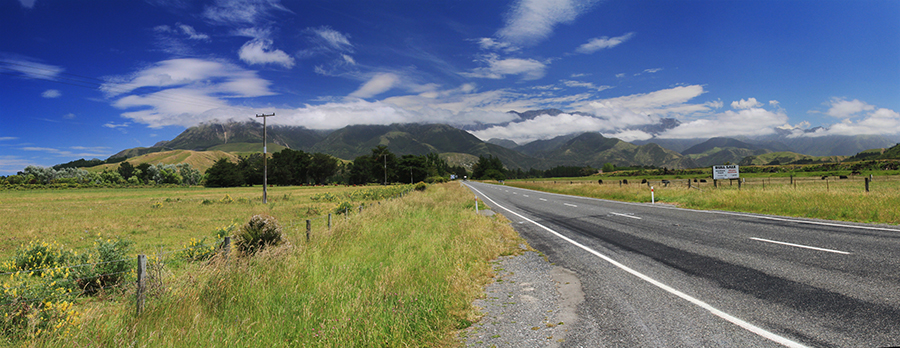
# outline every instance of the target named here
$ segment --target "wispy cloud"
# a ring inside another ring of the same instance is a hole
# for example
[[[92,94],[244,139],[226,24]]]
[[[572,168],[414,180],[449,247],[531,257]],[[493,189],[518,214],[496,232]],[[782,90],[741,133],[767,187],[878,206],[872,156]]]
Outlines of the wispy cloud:
[[[357,90],[350,94],[351,97],[365,98],[369,98],[387,91],[394,87],[399,82],[399,78],[396,74],[390,73],[381,73],[374,76]]]
[[[0,137],[0,141],[4,141],[15,140],[19,138],[17,137],[12,137],[6,136],[4,137]]]
[[[20,3],[22,7],[31,9],[32,8],[35,6],[36,0],[19,0],[19,4]]]
[[[49,89],[51,90],[47,90],[41,94],[43,96],[42,97],[50,99],[60,97],[61,95],[60,91],[53,89]]]
[[[113,122],[108,122],[108,123],[101,125],[104,127],[113,129],[120,128],[126,128],[130,126],[130,123],[128,122],[117,124]]]
[[[518,46],[530,46],[546,39],[551,35],[556,25],[570,22],[589,9],[595,1],[561,0],[520,0],[515,2],[506,17],[505,26],[495,34],[501,41]]]
[[[35,152],[41,152],[61,157],[107,157],[111,154],[107,152],[109,148],[105,147],[95,147],[91,148],[79,147],[70,147],[67,149],[62,149],[46,147],[23,147],[19,150]]]
[[[279,0],[217,0],[213,6],[206,7],[202,14],[204,18],[215,24],[231,26],[242,25],[256,25],[262,21],[272,19],[274,13],[281,12],[291,12],[282,5]]]
[[[586,54],[590,54],[602,49],[612,48],[621,44],[631,39],[635,34],[634,32],[630,32],[618,37],[609,38],[605,36],[591,39],[587,43],[583,44],[576,49],[576,52]]]
[[[603,85],[599,86],[594,85],[593,83],[587,82],[568,80],[563,80],[562,83],[568,87],[580,87],[597,90],[597,91],[601,91],[613,88],[612,86]]]
[[[27,58],[22,58],[19,56],[0,56],[0,71],[5,70],[11,71],[18,74],[23,77],[33,79],[56,80],[60,74],[65,70],[62,67],[40,63],[34,60]]]
[[[539,79],[545,75],[546,64],[533,59],[509,58],[505,59],[501,59],[496,55],[488,55],[480,61],[486,65],[486,66],[473,69],[471,72],[461,74],[464,76],[478,78],[501,79],[508,75],[520,75],[523,80],[534,80]]]

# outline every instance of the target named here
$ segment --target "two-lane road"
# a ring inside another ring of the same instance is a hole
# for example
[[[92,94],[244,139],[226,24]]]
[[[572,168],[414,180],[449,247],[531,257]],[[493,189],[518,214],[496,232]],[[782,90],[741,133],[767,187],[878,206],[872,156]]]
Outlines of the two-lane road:
[[[547,193],[504,186],[466,182],[476,195],[498,212],[507,217],[532,246],[546,254],[553,263],[577,272],[586,297],[579,311],[581,320],[571,327],[565,346],[713,346],[736,347],[796,346],[871,347],[900,345],[900,228],[895,227],[726,212],[686,210],[660,205],[627,203]]]

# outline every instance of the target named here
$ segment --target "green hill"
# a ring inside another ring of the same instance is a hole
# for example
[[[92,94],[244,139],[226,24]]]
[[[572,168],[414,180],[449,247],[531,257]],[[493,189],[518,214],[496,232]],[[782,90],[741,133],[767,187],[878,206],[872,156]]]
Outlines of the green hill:
[[[550,151],[536,153],[552,166],[559,165],[588,165],[595,168],[600,168],[606,163],[611,163],[617,166],[652,166],[674,168],[679,169],[697,167],[694,161],[676,152],[665,149],[658,145],[652,143],[640,146],[625,142],[615,138],[607,138],[597,133],[584,133],[569,140]]]

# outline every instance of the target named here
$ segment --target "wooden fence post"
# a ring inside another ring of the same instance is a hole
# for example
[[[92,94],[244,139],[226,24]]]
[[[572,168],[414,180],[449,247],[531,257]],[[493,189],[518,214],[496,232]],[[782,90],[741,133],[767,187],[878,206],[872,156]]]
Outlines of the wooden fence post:
[[[870,180],[867,176],[867,178],[865,178],[865,192],[868,193],[869,191]]]
[[[311,220],[307,219],[306,222],[306,239],[308,243],[310,241],[311,227]]]
[[[224,242],[223,248],[223,252],[226,259],[226,261],[229,255],[230,255],[231,243],[231,236],[225,236],[224,239],[223,244]]]
[[[332,226],[332,213],[329,213],[328,216],[327,228],[330,230]]]
[[[146,276],[146,256],[145,254],[138,255],[137,263],[136,304],[136,315],[140,315],[143,309],[144,303],[144,293],[146,284],[145,280]]]

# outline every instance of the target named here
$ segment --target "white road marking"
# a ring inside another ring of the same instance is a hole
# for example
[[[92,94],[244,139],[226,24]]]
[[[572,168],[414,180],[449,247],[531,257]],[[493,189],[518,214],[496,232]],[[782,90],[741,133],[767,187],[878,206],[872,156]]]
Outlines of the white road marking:
[[[530,196],[528,195],[524,195],[522,196],[527,198]]]
[[[749,239],[753,240],[770,243],[783,245],[814,250],[834,253],[848,255],[852,253],[848,252],[831,249],[822,248],[791,243],[777,241],[753,237]]]
[[[542,201],[547,201],[547,199],[542,198],[538,198]]]
[[[642,218],[631,215],[618,213],[610,212],[610,214],[618,216],[626,217],[634,219],[642,219]]]
[[[622,264],[605,255],[598,252],[567,237],[551,229],[510,210],[498,204],[487,196],[483,197],[488,200],[494,205],[509,212],[514,215],[543,229],[571,244],[586,251],[634,276],[647,282],[663,290],[694,304],[723,319],[760,336],[788,347],[806,347],[805,345],[782,336],[776,334],[719,310],[709,304],[660,282]],[[481,194],[475,187],[469,186],[473,190]]]
[[[570,204],[566,203],[563,203],[564,205],[572,207],[577,207],[577,205]]]

